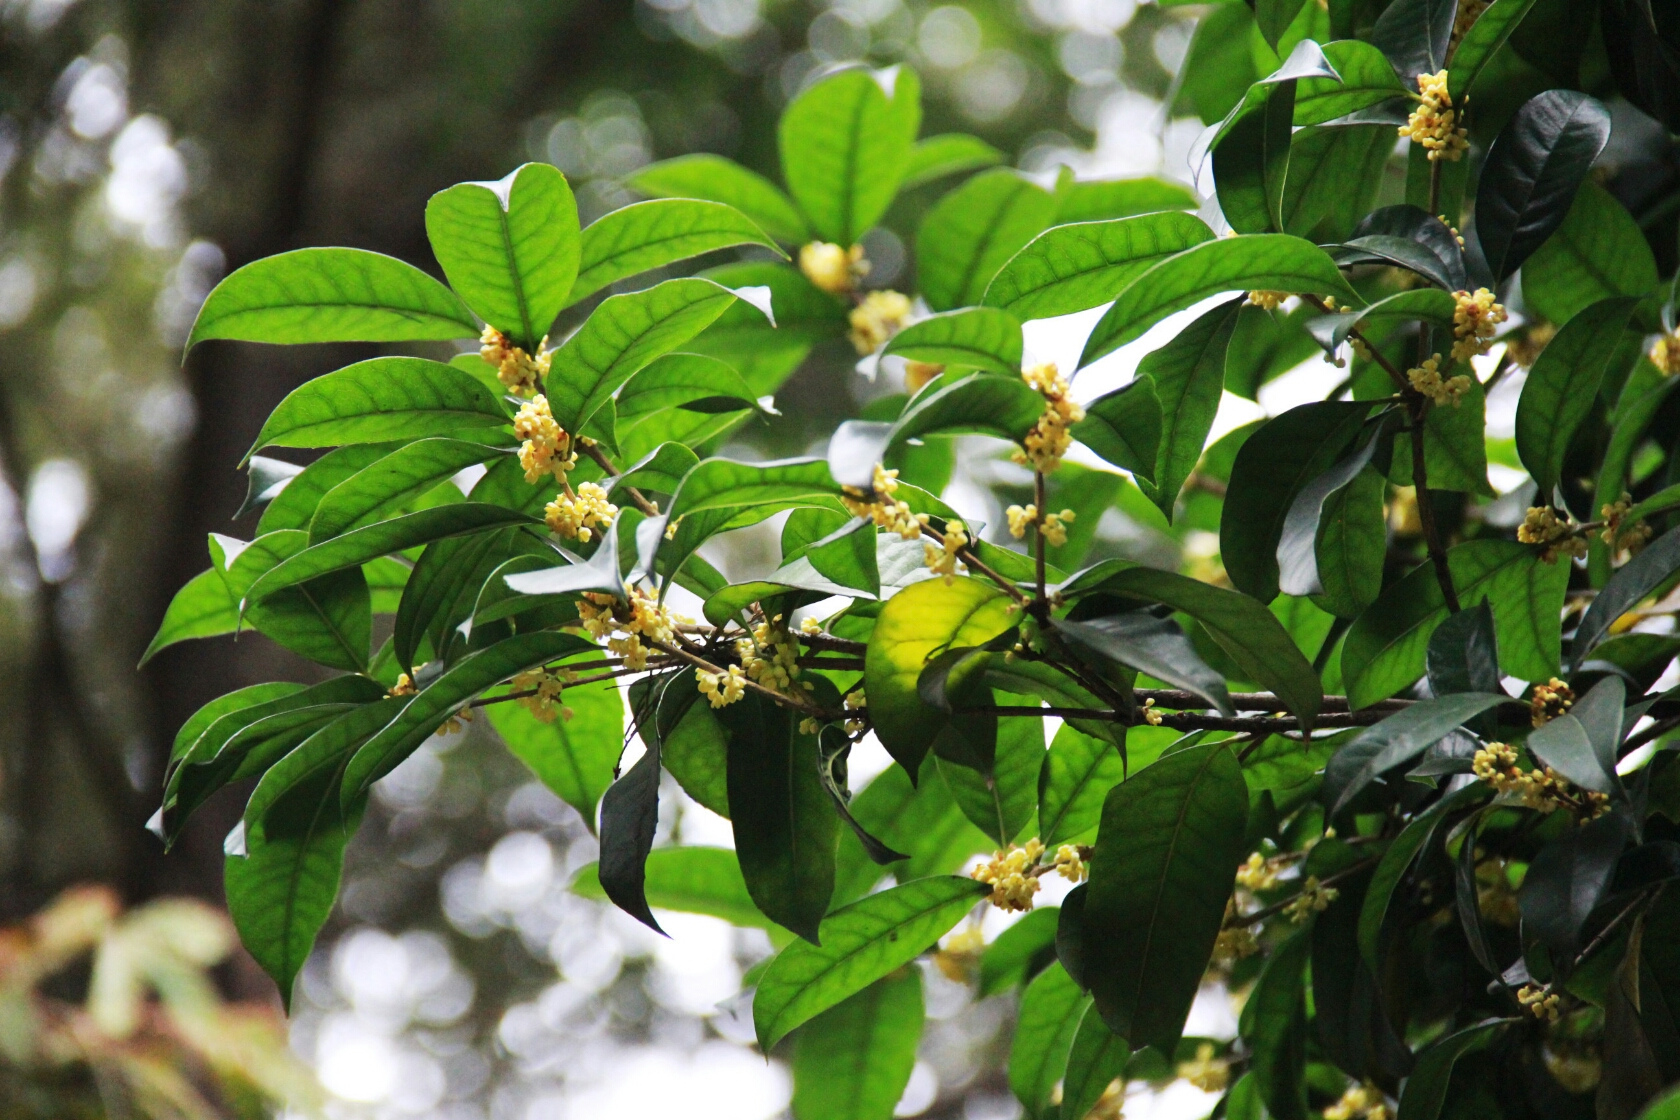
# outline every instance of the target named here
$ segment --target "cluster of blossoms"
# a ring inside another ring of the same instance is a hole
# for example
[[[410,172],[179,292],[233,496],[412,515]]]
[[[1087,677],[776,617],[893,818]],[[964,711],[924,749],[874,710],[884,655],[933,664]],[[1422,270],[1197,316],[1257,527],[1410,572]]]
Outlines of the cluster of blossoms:
[[[1500,858],[1482,859],[1475,867],[1475,877],[1478,910],[1485,920],[1499,926],[1513,928],[1518,925],[1521,915],[1517,893],[1511,884],[1507,860]]]
[[[834,243],[812,242],[802,246],[799,255],[799,268],[813,285],[830,294],[841,295],[851,292],[870,269],[870,263],[864,258],[862,245],[853,245],[848,250]]]
[[[1566,517],[1560,518],[1552,506],[1529,507],[1517,533],[1518,541],[1525,544],[1545,546],[1541,558],[1548,563],[1553,562],[1561,555],[1584,557],[1588,550],[1587,542],[1578,532],[1578,526]]]
[[[711,707],[715,709],[721,708],[740,700],[744,694],[747,676],[740,666],[730,665],[724,672],[712,672],[696,669],[697,686],[700,693],[706,697]]]
[[[1633,506],[1632,496],[1625,492],[1618,501],[1601,506],[1600,514],[1605,526],[1600,537],[1614,552],[1625,548],[1631,553],[1638,553],[1651,538],[1653,534],[1650,524],[1640,519],[1627,524],[1627,516]]]
[[[1529,326],[1523,331],[1514,333],[1506,338],[1507,354],[1515,364],[1525,370],[1531,369],[1541,353],[1556,335],[1557,329],[1555,325],[1548,322],[1539,322]]]
[[[1211,1043],[1199,1043],[1193,1059],[1179,1063],[1176,1070],[1178,1076],[1205,1093],[1223,1093],[1229,1084],[1229,1063],[1226,1059],[1215,1056],[1215,1046]]]
[[[1056,470],[1073,441],[1067,427],[1084,419],[1084,408],[1069,398],[1070,386],[1053,362],[1024,368],[1022,379],[1043,396],[1046,403],[1045,410],[1023,441],[1023,446],[1012,454],[1013,462],[1030,466],[1039,473],[1048,474]]]
[[[933,957],[934,964],[947,978],[957,983],[969,983],[973,978],[985,947],[983,931],[977,926],[971,926],[951,934]]]
[[[850,339],[859,355],[869,355],[883,346],[909,322],[912,312],[912,304],[908,297],[898,291],[879,290],[867,293],[858,305],[849,313]]]
[[[405,672],[400,673],[394,685],[386,692],[387,698],[392,698],[415,695],[419,689],[409,674]]]
[[[1601,814],[1608,806],[1608,796],[1570,788],[1568,782],[1549,767],[1524,771],[1517,765],[1517,749],[1505,743],[1494,742],[1477,751],[1473,759],[1474,775],[1499,792],[1515,795],[1525,807],[1548,814],[1562,807],[1577,807],[1589,818]]]
[[[1561,1016],[1560,997],[1544,988],[1531,984],[1525,984],[1517,993],[1517,998],[1520,1005],[1537,1019],[1548,1022],[1556,1022]]]
[[[1066,524],[1075,520],[1076,512],[1067,508],[1057,513],[1048,513],[1041,521],[1036,503],[1025,506],[1012,505],[1005,511],[1011,536],[1017,539],[1023,538],[1028,528],[1036,526],[1048,544],[1059,547],[1066,543]]]
[[[944,577],[947,584],[952,582],[955,575],[965,572],[966,568],[959,560],[959,552],[970,543],[964,524],[959,520],[952,520],[947,523],[938,545],[929,542],[924,544],[925,565],[933,572]]]
[[[897,470],[886,470],[878,463],[874,469],[871,490],[867,493],[855,487],[842,487],[841,501],[854,516],[872,520],[878,527],[896,532],[905,540],[916,539],[928,523],[929,515],[912,513],[907,503],[892,497],[897,488]]]
[[[1155,708],[1155,701],[1152,697],[1146,699],[1140,711],[1143,720],[1150,726],[1161,726],[1163,719],[1163,714]]]
[[[1504,306],[1496,302],[1491,291],[1483,286],[1473,293],[1461,290],[1454,293],[1456,304],[1453,321],[1454,344],[1451,351],[1454,361],[1467,362],[1473,357],[1486,353],[1498,325],[1506,321],[1509,316]]]
[[[534,356],[512,343],[506,335],[493,327],[486,326],[481,336],[480,356],[497,368],[497,378],[510,392],[522,396],[533,394],[550,370],[552,354],[547,349],[548,337],[544,335]]]
[[[1680,372],[1680,332],[1672,334],[1665,334],[1659,337],[1648,354],[1649,360],[1660,372],[1667,376],[1672,376]]]
[[[1472,381],[1467,374],[1458,374],[1450,378],[1442,378],[1440,371],[1441,356],[1437,353],[1424,360],[1420,366],[1408,370],[1407,379],[1412,389],[1428,399],[1437,406],[1450,405],[1456,407],[1471,387]]]
[[[1276,310],[1282,303],[1290,297],[1290,293],[1281,291],[1257,289],[1247,292],[1247,303],[1261,308],[1268,311]]]
[[[1531,697],[1531,725],[1536,728],[1565,713],[1573,706],[1575,695],[1571,687],[1554,676],[1547,683],[1534,685]]]
[[[519,453],[519,461],[524,470],[527,483],[535,483],[548,474],[563,485],[568,473],[576,467],[577,459],[570,436],[555,420],[546,397],[540,394],[521,406],[514,420],[514,435],[523,441]]]
[[[1451,38],[1451,47],[1455,47],[1460,42],[1482,13],[1493,0],[1460,0],[1455,16],[1454,25]]]
[[[1239,961],[1253,955],[1259,951],[1258,941],[1250,926],[1230,926],[1221,929],[1216,939],[1212,953],[1212,961],[1217,968],[1227,971]]]
[[[993,887],[988,901],[998,908],[1011,911],[1027,911],[1033,908],[1033,897],[1040,887],[1036,866],[1045,848],[1040,840],[1034,837],[1023,846],[1010,846],[1008,850],[995,852],[993,859],[976,867],[969,877]]]
[[[799,673],[797,643],[782,624],[782,616],[778,615],[772,619],[760,622],[754,626],[750,637],[736,640],[736,652],[749,679],[781,693],[791,693]],[[807,682],[800,682],[802,688],[808,692],[812,686]]]
[[[860,734],[865,730],[866,720],[863,713],[867,706],[866,694],[861,686],[843,696],[843,704],[846,710],[861,713],[854,717],[847,719],[844,725],[844,731],[850,735]]]
[[[618,511],[617,507],[609,501],[607,492],[595,482],[584,482],[574,492],[569,486],[545,507],[545,520],[550,529],[560,536],[586,543],[592,539],[595,527],[605,528],[611,525]]]
[[[1448,71],[1443,70],[1435,74],[1422,74],[1418,76],[1419,103],[1410,116],[1406,125],[1399,127],[1399,135],[1410,139],[1424,148],[1430,161],[1457,161],[1469,146],[1467,129],[1457,125],[1457,117],[1448,88]]]
[[[650,652],[658,646],[673,644],[676,626],[685,621],[662,606],[653,592],[626,585],[626,600],[621,602],[606,594],[587,592],[577,602],[581,623],[586,631],[598,641],[605,641],[608,650],[623,657],[625,667],[634,670],[645,670]]]
[[[1084,855],[1078,846],[1067,844],[1058,846],[1053,863],[1055,870],[1070,882],[1077,883],[1084,881],[1088,875],[1088,868],[1084,860]]]
[[[1302,922],[1313,913],[1325,910],[1340,895],[1337,888],[1322,885],[1317,876],[1308,876],[1304,883],[1300,892],[1282,912],[1293,922]]]
[[[1382,1092],[1373,1085],[1367,1083],[1349,1088],[1336,1102],[1324,1109],[1323,1114],[1324,1120],[1389,1120],[1391,1113]]]
[[[437,730],[436,734],[443,736],[459,733],[465,729],[465,725],[473,720],[473,710],[469,707],[463,707],[450,715]]]
[[[558,717],[569,721],[573,716],[573,710],[560,702],[565,685],[576,680],[576,673],[570,669],[548,670],[540,667],[514,675],[511,686],[517,691],[530,691],[530,695],[520,697],[518,701],[540,722],[551,723]]]
[[[1260,892],[1275,888],[1279,880],[1279,861],[1266,859],[1259,851],[1251,853],[1245,862],[1239,866],[1236,876],[1237,883],[1243,888],[1252,892]]]

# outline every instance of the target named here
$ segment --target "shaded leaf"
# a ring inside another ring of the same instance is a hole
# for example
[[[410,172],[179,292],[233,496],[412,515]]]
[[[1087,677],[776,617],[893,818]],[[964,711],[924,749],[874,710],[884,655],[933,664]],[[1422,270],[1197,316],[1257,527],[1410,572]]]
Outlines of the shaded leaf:
[[[911,1076],[924,1021],[921,974],[911,969],[878,981],[810,1021],[802,1031],[793,1058],[794,1091],[791,1108],[796,1120],[890,1120]]]
[[[781,115],[778,136],[783,173],[791,194],[821,239],[850,247],[879,221],[894,197],[911,162],[911,153],[920,121],[920,82],[907,67],[881,71],[848,69],[819,80],[794,98]]]
[[[926,215],[916,236],[917,277],[925,300],[936,311],[980,303],[997,271],[1054,220],[1056,204],[1052,195],[1013,170],[1000,168],[981,173],[944,196]]]
[[[1370,782],[1386,771],[1418,757],[1428,748],[1467,721],[1509,700],[1504,694],[1465,693],[1419,701],[1362,730],[1336,752],[1326,768],[1320,796],[1330,818],[1338,815]]]

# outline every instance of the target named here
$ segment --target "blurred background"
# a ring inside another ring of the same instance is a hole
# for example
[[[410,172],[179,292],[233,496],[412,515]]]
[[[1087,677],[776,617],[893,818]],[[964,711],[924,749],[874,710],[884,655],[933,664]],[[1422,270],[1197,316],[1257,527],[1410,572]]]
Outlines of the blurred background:
[[[277,1045],[273,986],[234,950],[218,914],[223,841],[243,798],[220,798],[168,858],[144,828],[174,731],[199,705],[242,684],[307,676],[306,664],[257,636],[177,645],[137,674],[134,667],[173,592],[206,566],[206,533],[251,534],[234,516],[247,485],[235,467],[269,410],[295,385],[374,351],[356,347],[269,348],[212,342],[182,364],[180,347],[202,297],[231,268],[300,245],[346,244],[393,254],[436,272],[421,223],[427,196],[460,180],[498,178],[525,160],[552,161],[573,181],[585,222],[631,200],[619,180],[650,161],[696,151],[720,152],[775,176],[774,120],[815,70],[848,61],[914,64],[926,86],[924,132],[973,131],[1027,172],[1189,179],[1186,156],[1203,123],[1173,85],[1201,8],[1083,0],[0,0],[0,707],[0,858],[0,974],[0,1110],[7,1115],[130,1115],[117,1082],[148,1085],[162,1115],[261,1115],[260,1104],[195,1092],[167,1057],[170,1034],[215,1068],[230,1064],[258,1087],[297,1084]],[[791,1091],[785,1066],[748,1049],[752,1029],[727,1002],[769,942],[708,918],[671,916],[669,942],[564,888],[596,851],[585,825],[504,751],[480,722],[467,735],[435,740],[382,784],[350,855],[341,907],[301,980],[290,1029],[294,1052],[319,1075],[329,1116],[518,1120],[676,1115],[756,1120],[783,1114]],[[929,973],[931,1026],[901,1114],[1000,1120],[1017,1112],[997,1069],[997,1035],[1012,1009]],[[731,455],[802,453],[871,392],[844,343],[815,355],[780,394],[781,420],[742,432]],[[89,1006],[42,1002],[25,1016],[21,982],[98,943]],[[691,805],[660,822],[687,842],[728,843],[727,824]],[[47,1097],[17,1070],[44,1053],[92,1060],[66,1063]],[[907,238],[937,189],[908,192],[886,224]],[[870,249],[882,284],[903,264],[905,243],[885,234]],[[1175,547],[1118,518],[1101,531],[1131,549]],[[149,982],[177,1014],[162,1023],[136,993]],[[69,886],[96,883],[33,919]]]

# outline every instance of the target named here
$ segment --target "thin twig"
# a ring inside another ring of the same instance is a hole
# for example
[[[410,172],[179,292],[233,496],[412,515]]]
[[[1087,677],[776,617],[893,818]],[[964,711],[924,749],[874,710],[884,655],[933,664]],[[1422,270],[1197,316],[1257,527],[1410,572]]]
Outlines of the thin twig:
[[[1044,526],[1048,514],[1045,477],[1042,470],[1036,470],[1034,475],[1035,489],[1035,502],[1034,551],[1036,595],[1041,614],[1047,613],[1048,604],[1046,594],[1046,544]]]
[[[801,632],[794,635],[799,641],[815,651],[836,652],[862,656],[867,650],[867,644],[826,634],[806,634]]]
[[[1301,729],[1301,721],[1294,717],[1227,717],[1188,712],[1172,713],[1162,712],[1158,726],[1179,730],[1222,730],[1242,732],[1281,732]],[[1023,705],[988,705],[961,708],[959,712],[1010,717],[1056,717],[1117,723],[1133,726],[1145,724],[1144,718],[1134,719],[1117,710],[1050,706],[1038,707]],[[1371,725],[1386,717],[1386,712],[1367,710],[1361,712],[1325,714],[1312,721],[1314,728],[1341,728]]]
[[[1421,401],[1413,414],[1412,435],[1412,471],[1416,502],[1426,546],[1439,585],[1450,613],[1458,613],[1461,608],[1451,574],[1449,563],[1436,520],[1426,475],[1424,418],[1428,405]]]
[[[750,679],[743,678],[741,682],[746,690],[757,693],[783,705],[825,721],[833,721],[845,718],[845,712],[831,712],[760,684]],[[654,647],[679,658],[707,672],[726,676],[727,672],[704,658],[686,650],[657,642],[650,642]]]
[[[616,477],[621,473],[593,441],[587,442],[580,439],[579,443],[587,455],[597,463],[608,475]],[[623,487],[638,508],[649,517],[659,517],[661,512],[656,505],[649,500],[634,486]]]
[[[669,667],[673,663],[667,660],[655,662],[651,661],[641,668],[622,667],[601,673],[564,682],[564,687],[569,688],[646,672],[650,672]],[[540,689],[528,689],[474,700],[467,706],[475,708],[483,707],[493,704],[529,698],[538,695]]]
[[[1377,363],[1391,378],[1399,389],[1403,392],[1410,389],[1410,383],[1406,378],[1356,326],[1349,329],[1349,337],[1358,340]],[[1328,315],[1336,313],[1319,297],[1309,293],[1305,293],[1300,297]]]

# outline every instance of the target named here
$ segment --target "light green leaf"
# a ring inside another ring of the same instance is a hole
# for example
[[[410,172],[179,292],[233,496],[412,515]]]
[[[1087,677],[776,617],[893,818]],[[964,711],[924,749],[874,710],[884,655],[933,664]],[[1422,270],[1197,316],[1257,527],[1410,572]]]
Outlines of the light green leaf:
[[[796,1120],[890,1120],[911,1076],[924,1021],[921,974],[911,969],[878,981],[809,1022],[800,1035],[793,1061],[794,1092],[791,1109]]]
[[[614,478],[608,487],[609,493],[630,486],[665,494],[674,494],[682,479],[699,462],[694,452],[683,443],[668,442],[662,444]]]
[[[1072,1042],[1083,1016],[1091,1001],[1072,980],[1060,963],[1052,963],[1028,985],[1022,999],[1007,1070],[1010,1087],[1030,1118],[1044,1117],[1057,1082],[1063,1079]]]
[[[608,213],[582,231],[579,272],[567,300],[572,305],[611,284],[646,271],[718,249],[747,244],[757,244],[782,253],[769,234],[745,214],[729,204],[692,198],[672,198],[633,204]]]
[[[411,443],[370,464],[323,495],[309,524],[310,542],[315,543],[396,513],[417,497],[466,468],[507,453],[478,443],[444,438],[428,438]]]
[[[477,336],[479,325],[464,303],[438,281],[410,264],[382,254],[347,248],[306,248],[268,257],[243,266],[217,284],[198,312],[187,345],[215,338],[275,343],[446,340]]]
[[[1056,205],[1054,197],[1013,170],[999,168],[982,173],[944,196],[926,215],[916,237],[917,275],[924,298],[936,311],[980,303],[993,277],[1013,256],[1052,223]]]
[[[239,626],[238,605],[229,593],[222,572],[212,568],[199,574],[178,590],[171,600],[163,620],[139,662],[141,668],[161,650],[184,640],[216,636],[235,632]]]
[[[705,402],[708,410],[714,401],[722,411],[732,401],[736,409],[758,408],[753,391],[731,366],[717,358],[691,353],[670,353],[651,362],[625,384],[616,398],[616,410],[621,421],[633,421],[655,411]]]
[[[1355,307],[1363,304],[1327,253],[1307,240],[1283,234],[1258,234],[1208,241],[1166,259],[1130,281],[1089,336],[1079,362],[1081,368],[1141,336],[1163,318],[1220,292],[1258,289],[1321,295],[1330,294]]]
[[[1405,95],[1408,91],[1382,52],[1370,43],[1349,39],[1324,44],[1324,55],[1341,76],[1341,82],[1326,78],[1305,78],[1298,83],[1292,122],[1298,126],[1321,124]]]
[[[770,180],[724,157],[706,153],[697,153],[654,163],[635,172],[625,182],[633,189],[651,197],[681,199],[704,199],[731,206],[748,217],[766,232],[784,242],[799,243],[808,240],[809,231],[804,218],[789,197]]]
[[[1170,343],[1144,357],[1138,367],[1138,380],[1147,380],[1157,398],[1161,422],[1153,472],[1154,484],[1147,491],[1170,523],[1173,517],[1179,492],[1200,459],[1222,397],[1227,354],[1238,320],[1242,301],[1232,301],[1209,310],[1183,329]]]
[[[950,175],[1003,163],[1003,153],[976,137],[961,133],[946,133],[924,138],[912,146],[899,189],[906,190]]]
[[[508,425],[507,409],[481,384],[462,371],[445,364],[411,357],[382,357],[360,362],[310,381],[289,393],[269,416],[251,449],[252,453],[270,446],[306,448],[410,439]]]
[[[1084,734],[1065,723],[1057,732],[1044,759],[1038,787],[1039,801],[1038,813],[1040,836],[1047,847],[1072,841],[1096,828],[1106,796],[1125,776],[1123,753],[1108,742]]]
[[[1607,190],[1590,179],[1583,183],[1560,228],[1536,250],[1522,268],[1522,291],[1525,304],[1555,324],[1567,324],[1590,305],[1617,296],[1644,296],[1658,284],[1658,272],[1650,246],[1632,214]]]
[[[798,941],[784,949],[760,979],[752,1007],[760,1048],[766,1053],[791,1030],[915,959],[962,919],[989,889],[985,885],[963,877],[943,876],[916,880],[866,897],[834,912],[821,923],[821,945]]]
[[[1104,221],[1163,211],[1195,210],[1200,203],[1193,192],[1178,184],[1154,178],[1084,181],[1077,180],[1065,168],[1058,179],[1055,192],[1057,205],[1055,222],[1057,226],[1079,222]]]
[[[399,443],[352,444],[326,452],[295,476],[267,507],[257,525],[258,536],[280,529],[307,529],[322,495],[363,468],[396,450]]]
[[[1425,415],[1425,462],[1427,478],[1432,489],[1474,494],[1490,498],[1496,494],[1488,480],[1485,433],[1486,399],[1481,384],[1473,376],[1468,390],[1456,405],[1432,406]],[[1409,435],[1395,439],[1388,477],[1398,485],[1412,484],[1412,447]]]
[[[923,319],[902,330],[888,343],[883,352],[922,362],[977,368],[1018,380],[1022,365],[1023,340],[1019,322],[1007,312],[989,307],[968,307]]]
[[[847,246],[854,244],[877,223],[893,200],[909,165],[921,114],[919,80],[906,66],[883,71],[847,69],[814,83],[791,102],[782,115],[778,132],[782,169],[790,192],[821,239]]]
[[[520,702],[497,703],[487,707],[491,722],[511,752],[530,768],[545,786],[578,812],[587,828],[594,832],[597,804],[612,780],[624,738],[624,707],[616,682],[609,680],[566,687],[559,703],[572,713],[544,723]]]
[[[646,860],[645,896],[650,907],[721,918],[743,928],[777,929],[756,907],[748,893],[735,852],[722,848],[686,846],[653,849]],[[569,888],[583,897],[605,900],[606,896],[599,882],[597,864],[592,863],[581,869]]]
[[[888,440],[889,448],[910,439],[936,434],[984,434],[1018,443],[1032,430],[1044,409],[1044,397],[1019,377],[1002,377],[985,373],[976,373],[961,378],[941,388],[919,394],[893,424]]]
[[[1461,101],[1469,95],[1481,70],[1507,40],[1534,5],[1534,0],[1497,0],[1481,11],[1452,52],[1448,78],[1449,93],[1457,101]]]
[[[1213,239],[1207,225],[1192,214],[1167,212],[1120,219],[1059,225],[1044,232],[1010,258],[985,290],[984,304],[1008,310],[1022,320],[1054,317],[1096,307],[1113,299],[1134,278],[1175,254]]]
[[[1128,471],[1146,482],[1153,480],[1161,437],[1163,413],[1151,378],[1138,379],[1086,405],[1084,419],[1070,426],[1071,434],[1107,461]]]
[[[1071,1042],[1064,1079],[1062,1107],[1069,1116],[1085,1116],[1090,1112],[1114,1079],[1123,1075],[1131,1054],[1127,1041],[1111,1031],[1094,1006],[1087,1009]]]
[[[528,163],[496,182],[464,182],[433,195],[426,208],[426,230],[433,250],[452,286],[482,317],[526,349],[533,352],[565,304],[578,272],[580,240],[576,204],[564,175],[551,164]]]

